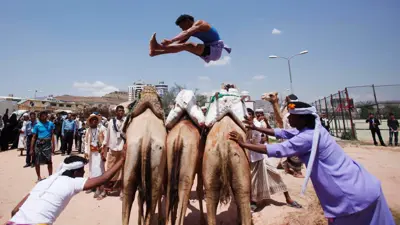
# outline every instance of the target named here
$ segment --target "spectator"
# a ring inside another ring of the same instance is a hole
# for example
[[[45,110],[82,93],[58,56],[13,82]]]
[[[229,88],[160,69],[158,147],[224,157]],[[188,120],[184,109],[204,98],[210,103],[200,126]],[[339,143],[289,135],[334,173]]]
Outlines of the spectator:
[[[26,151],[27,151],[26,156],[26,164],[24,167],[24,168],[29,167],[29,166],[34,167],[35,163],[35,159],[34,154],[31,154],[30,148],[33,135],[32,131],[34,127],[37,123],[36,115],[35,112],[30,112],[29,117],[30,115],[30,121],[27,122],[25,129],[27,139],[26,146],[27,146]]]
[[[387,121],[387,125],[389,128],[389,145],[392,146],[393,146],[393,137],[394,135],[394,140],[395,146],[398,146],[398,133],[399,123],[397,119],[395,119],[395,117],[393,113],[390,113],[389,115],[389,119]]]
[[[40,172],[40,164],[47,164],[49,175],[51,177],[53,170],[52,158],[52,154],[54,154],[54,139],[52,138],[54,130],[54,124],[48,120],[48,114],[46,111],[42,111],[39,115],[39,121],[34,127],[32,131],[33,135],[31,142],[31,150],[30,154],[35,156],[35,167],[38,179],[40,182],[42,179]]]
[[[59,150],[62,151],[62,149],[64,146],[64,142],[62,136],[62,131],[61,133],[62,127],[62,125],[64,120],[61,114],[59,113],[58,112],[57,117],[54,121],[55,127],[55,131],[54,131],[56,138],[56,142],[58,146],[59,141],[61,144]],[[65,153],[65,150],[64,151]]]
[[[69,114],[68,118],[65,120],[64,121],[62,127],[62,136],[64,140],[64,145],[62,148],[62,155],[65,155],[65,151],[67,151],[67,154],[70,155],[72,151],[73,140],[75,135],[76,129],[76,123],[75,119],[76,115],[74,114]]]
[[[371,113],[370,112],[369,117],[366,121],[366,123],[369,123],[369,128],[371,132],[374,143],[374,145],[378,145],[375,134],[377,134],[378,137],[381,145],[384,146],[386,146],[382,138],[380,130],[379,125],[381,125],[379,119],[376,117]]]

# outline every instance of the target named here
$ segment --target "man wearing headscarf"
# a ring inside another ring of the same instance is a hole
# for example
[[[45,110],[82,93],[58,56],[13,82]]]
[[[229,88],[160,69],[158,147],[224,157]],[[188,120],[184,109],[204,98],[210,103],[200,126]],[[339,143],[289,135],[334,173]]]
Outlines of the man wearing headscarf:
[[[278,165],[278,169],[283,167],[287,173],[291,174],[295,177],[300,178],[304,178],[304,177],[301,171],[302,167],[302,163],[298,156],[291,156],[293,157],[288,157],[282,164],[281,161]],[[291,102],[297,102],[299,101],[296,95],[292,94],[291,94],[286,97],[283,105],[281,109],[281,113],[282,112],[286,111],[284,109],[285,107],[288,111],[288,106]],[[283,117],[284,129],[292,129],[288,118],[290,114],[291,113],[287,112]]]
[[[365,170],[364,167],[349,157],[325,129],[323,129],[320,123],[320,119],[316,111],[315,107],[303,102],[293,102],[288,104],[290,114],[289,119],[291,126],[297,129],[268,129],[256,127],[251,121],[245,121],[246,127],[270,135],[288,140],[281,143],[271,144],[254,144],[246,143],[238,133],[234,131],[230,133],[229,139],[238,143],[240,147],[276,158],[287,157],[295,155],[299,157],[301,161],[307,164],[307,171],[302,188],[302,194],[304,194],[306,189],[309,178],[311,178],[315,191],[319,199],[329,224],[352,225],[358,224],[367,225],[395,225],[394,220],[383,194],[380,181],[374,176]]]
[[[93,178],[101,176],[105,171],[105,163],[106,159],[102,153],[105,143],[106,128],[102,125],[98,123],[101,121],[101,116],[96,115],[91,113],[87,120],[87,124],[89,124],[89,127],[86,133],[85,138],[85,158],[89,158],[89,167],[90,177]],[[99,186],[95,192],[94,197],[100,200],[107,196],[103,186]],[[86,193],[90,193],[89,189]]]
[[[12,212],[12,218],[5,225],[18,225],[22,224],[27,225],[48,225],[53,224],[72,198],[73,197],[80,192],[84,190],[90,190],[106,183],[122,166],[125,160],[125,155],[109,170],[101,176],[94,178],[83,178],[85,172],[84,167],[88,160],[79,156],[70,156],[64,159],[63,163],[61,163],[56,173],[44,180],[36,184],[32,191],[21,200]]]

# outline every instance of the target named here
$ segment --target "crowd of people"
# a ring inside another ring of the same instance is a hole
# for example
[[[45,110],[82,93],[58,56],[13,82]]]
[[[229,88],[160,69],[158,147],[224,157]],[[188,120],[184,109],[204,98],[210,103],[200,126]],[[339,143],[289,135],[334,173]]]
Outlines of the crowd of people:
[[[330,224],[362,224],[393,224],[393,219],[382,191],[380,181],[345,154],[329,133],[329,129],[322,122],[313,107],[297,100],[288,99],[287,107],[289,112],[287,117],[289,129],[272,129],[262,109],[247,109],[248,118],[244,122],[248,130],[246,141],[236,133],[231,131],[229,138],[244,148],[250,150],[251,184],[251,208],[254,212],[260,205],[277,193],[283,193],[288,206],[302,208],[300,204],[291,198],[285,183],[276,166],[269,159],[287,157],[286,167],[294,170],[294,175],[298,168],[302,178],[301,169],[303,163],[308,165],[302,192],[304,193],[308,179],[312,179],[315,190]],[[13,218],[6,224],[13,225],[29,222],[53,223],[74,195],[84,190],[88,193],[94,193],[94,198],[101,200],[109,195],[121,196],[121,180],[123,172],[121,168],[125,158],[125,137],[122,131],[125,120],[125,108],[119,105],[116,109],[116,116],[106,121],[96,111],[85,120],[69,113],[65,119],[60,115],[53,116],[41,111],[37,117],[35,112],[23,114],[19,138],[21,145],[25,137],[26,161],[25,167],[34,166],[38,177],[38,183],[34,188],[16,207],[12,212]],[[59,150],[62,156],[67,156],[53,176],[52,154],[55,154],[58,139],[61,143]],[[42,164],[47,164],[49,177],[43,180],[39,169]],[[89,178],[83,178],[85,163],[89,168]],[[74,142],[76,151],[84,156],[71,155]],[[279,143],[271,144],[268,138],[275,136]],[[45,209],[50,213],[46,214],[39,212],[45,207],[55,210]],[[398,126],[392,116],[389,124]],[[298,157],[298,162],[293,162],[292,156]],[[202,107],[203,113],[207,113],[207,109]],[[337,184],[333,189],[331,184]],[[50,206],[48,202],[55,203]]]
[[[84,157],[89,160],[89,165],[90,177],[98,177],[105,173],[105,163],[109,169],[122,157],[121,152],[123,145],[121,132],[125,119],[124,115],[125,111],[123,106],[116,107],[116,116],[108,120],[96,112],[89,116],[85,121],[83,117],[72,113],[65,115],[60,113],[56,114],[52,114],[45,111],[39,113],[31,112],[25,112],[19,119],[15,113],[8,117],[8,108],[1,119],[0,127],[1,131],[0,141],[2,151],[16,148],[21,151],[21,155],[26,151],[26,156],[24,168],[35,167],[38,182],[44,179],[40,170],[40,165],[47,164],[49,176],[53,173],[52,155],[59,153],[63,156],[71,156],[72,151],[76,150],[77,154],[84,154]],[[112,179],[108,187],[88,190],[87,193],[95,191],[95,198],[101,199],[105,197],[107,193],[119,194],[121,185],[119,172]]]

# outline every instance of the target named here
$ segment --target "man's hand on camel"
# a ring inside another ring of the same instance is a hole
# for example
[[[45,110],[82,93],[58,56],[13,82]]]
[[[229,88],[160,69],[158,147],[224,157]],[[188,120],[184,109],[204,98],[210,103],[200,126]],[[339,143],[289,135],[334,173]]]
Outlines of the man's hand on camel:
[[[233,131],[229,133],[229,139],[234,141],[239,144],[244,142],[243,139],[243,137],[238,133],[239,132]]]

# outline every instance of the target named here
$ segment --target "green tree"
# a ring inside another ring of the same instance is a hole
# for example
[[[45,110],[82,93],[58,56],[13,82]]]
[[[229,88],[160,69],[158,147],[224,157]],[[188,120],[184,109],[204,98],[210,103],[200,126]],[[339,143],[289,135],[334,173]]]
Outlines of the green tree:
[[[389,114],[392,113],[394,114],[396,118],[399,118],[400,114],[400,108],[398,104],[385,104],[382,110],[381,111],[382,115],[386,118],[388,118]]]
[[[370,101],[365,101],[367,102],[361,102],[357,104],[356,108],[360,109],[360,113],[359,115],[361,119],[367,119],[369,115],[369,113],[373,113],[375,112],[374,103]]]

